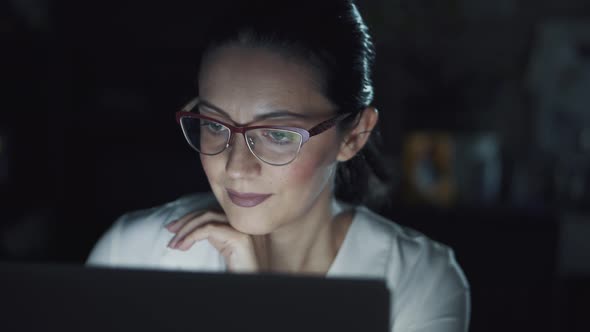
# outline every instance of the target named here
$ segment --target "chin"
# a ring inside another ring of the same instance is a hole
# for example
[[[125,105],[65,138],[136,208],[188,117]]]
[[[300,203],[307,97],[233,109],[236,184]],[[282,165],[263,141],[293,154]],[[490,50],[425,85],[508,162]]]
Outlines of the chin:
[[[251,235],[265,235],[271,233],[274,229],[270,223],[263,217],[258,217],[255,215],[249,215],[242,213],[236,213],[235,216],[228,214],[228,218],[231,226],[237,230],[243,233]]]
[[[273,225],[268,218],[269,214],[268,213],[268,201],[262,203],[253,207],[241,207],[232,202],[224,193],[218,197],[218,201],[227,217],[231,226],[242,233],[253,235],[263,235],[271,233],[274,229]]]

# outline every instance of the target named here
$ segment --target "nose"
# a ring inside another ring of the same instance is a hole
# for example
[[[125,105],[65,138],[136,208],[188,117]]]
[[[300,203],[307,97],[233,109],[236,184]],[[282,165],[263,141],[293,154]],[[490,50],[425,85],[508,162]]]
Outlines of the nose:
[[[253,177],[260,174],[261,167],[261,163],[252,153],[249,149],[245,141],[245,137],[240,134],[234,134],[226,151],[227,157],[226,165],[225,169],[230,178],[235,179],[245,179]]]

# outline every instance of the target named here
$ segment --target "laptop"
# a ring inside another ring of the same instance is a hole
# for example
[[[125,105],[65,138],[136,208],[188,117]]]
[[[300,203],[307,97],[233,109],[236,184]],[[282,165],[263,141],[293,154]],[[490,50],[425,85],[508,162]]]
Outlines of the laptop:
[[[383,281],[368,279],[329,278],[270,274],[255,275],[187,272],[139,269],[115,269],[56,264],[0,263],[0,331],[223,331],[389,331],[389,292]]]

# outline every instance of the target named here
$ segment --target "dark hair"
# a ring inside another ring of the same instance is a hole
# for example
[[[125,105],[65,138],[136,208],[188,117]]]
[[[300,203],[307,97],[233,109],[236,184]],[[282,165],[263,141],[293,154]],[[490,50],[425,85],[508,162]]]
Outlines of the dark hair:
[[[232,44],[267,48],[287,57],[293,57],[310,65],[319,73],[322,93],[337,106],[337,113],[350,112],[359,113],[372,103],[373,95],[371,72],[374,60],[374,47],[366,25],[353,2],[348,0],[335,0],[261,1],[241,1],[222,18],[220,26],[209,29],[211,34],[203,56],[205,57],[221,46]],[[335,193],[337,198],[352,204],[363,204],[373,207],[379,207],[388,193],[388,186],[391,178],[376,145],[379,135],[377,127],[371,135],[365,147],[352,159],[339,165],[337,172]],[[340,129],[345,130],[354,126],[355,116],[351,116],[340,123]]]

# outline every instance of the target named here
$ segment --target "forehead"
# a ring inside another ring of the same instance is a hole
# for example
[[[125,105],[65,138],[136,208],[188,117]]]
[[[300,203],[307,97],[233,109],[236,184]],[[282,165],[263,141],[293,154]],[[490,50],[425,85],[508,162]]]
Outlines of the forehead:
[[[318,74],[312,67],[303,61],[286,57],[276,52],[263,48],[246,47],[230,45],[219,48],[205,58],[201,66],[199,77],[199,96],[236,117],[235,121],[243,121],[265,112],[280,109],[286,109],[292,112],[324,114],[333,108],[332,104],[321,92]]]

